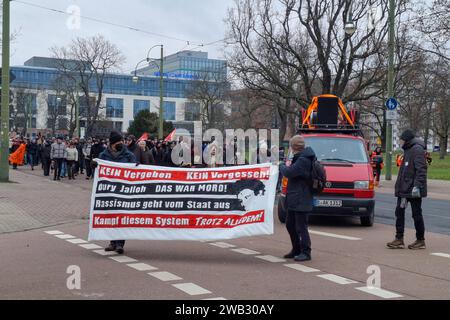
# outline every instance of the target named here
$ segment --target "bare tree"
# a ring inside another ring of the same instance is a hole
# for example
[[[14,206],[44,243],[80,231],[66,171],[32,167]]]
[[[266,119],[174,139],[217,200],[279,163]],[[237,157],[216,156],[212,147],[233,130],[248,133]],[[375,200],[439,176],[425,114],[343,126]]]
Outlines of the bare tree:
[[[58,68],[60,72],[65,78],[70,80],[77,85],[87,105],[83,113],[86,123],[86,135],[91,136],[96,124],[99,119],[100,109],[104,108],[102,102],[105,79],[107,73],[113,71],[122,65],[125,59],[117,46],[111,43],[102,36],[99,35],[88,38],[75,38],[68,47],[52,48],[51,50],[58,63]]]
[[[220,73],[214,73],[206,71],[200,73],[200,75],[198,79],[192,81],[186,88],[185,93],[190,102],[198,103],[200,106],[200,116],[204,130],[211,128],[224,129],[225,109],[225,105],[228,100],[228,93],[230,88],[230,84],[227,78]]]

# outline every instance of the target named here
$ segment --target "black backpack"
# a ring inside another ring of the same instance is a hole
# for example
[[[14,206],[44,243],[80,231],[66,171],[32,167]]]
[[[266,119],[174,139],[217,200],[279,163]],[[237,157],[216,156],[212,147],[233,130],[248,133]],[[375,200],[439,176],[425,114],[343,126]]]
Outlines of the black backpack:
[[[311,180],[311,189],[312,193],[316,195],[321,193],[324,189],[327,178],[326,177],[326,172],[323,166],[315,157],[313,161],[312,159]]]

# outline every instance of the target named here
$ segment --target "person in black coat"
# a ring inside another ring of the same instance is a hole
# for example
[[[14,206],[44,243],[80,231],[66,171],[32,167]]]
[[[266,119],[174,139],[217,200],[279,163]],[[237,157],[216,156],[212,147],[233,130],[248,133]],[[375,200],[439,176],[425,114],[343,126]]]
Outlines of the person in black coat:
[[[36,162],[38,150],[38,145],[37,145],[35,140],[33,138],[30,143],[30,140],[27,144],[26,148],[27,156],[27,160],[28,164],[30,164],[32,170],[34,170],[34,167]]]
[[[100,155],[105,149],[100,139],[97,138],[93,140],[93,144],[91,148],[90,154],[91,164],[92,171],[91,176],[93,179],[95,172],[95,168],[96,166],[93,160],[96,158],[98,158]]]
[[[43,145],[42,156],[42,163],[44,172],[44,176],[49,176],[50,172],[51,158],[51,142],[50,140],[46,140]]]
[[[109,146],[99,155],[99,159],[115,162],[124,163],[136,163],[136,159],[133,153],[127,150],[127,148],[124,144],[123,138],[120,132],[116,131],[111,131],[109,139]],[[124,248],[125,240],[111,240],[109,246],[105,248],[105,251],[115,251],[120,254],[124,253]]]
[[[408,203],[411,203],[412,215],[416,231],[416,241],[408,246],[409,249],[425,249],[425,237],[424,239],[425,230],[424,221],[422,213],[422,198],[427,197],[427,175],[426,148],[424,142],[415,137],[413,130],[407,129],[400,135],[400,142],[404,151],[404,157],[400,167],[395,186],[395,195],[397,198],[397,204],[395,212],[396,220],[396,235],[394,241],[387,243],[387,247],[393,249],[404,248],[403,235],[404,237],[405,211]]]
[[[316,157],[314,151],[309,147],[305,147],[305,142],[303,136],[297,135],[290,139],[290,147],[294,155],[292,163],[289,167],[282,163],[280,166],[280,174],[288,179],[286,198],[287,208],[286,227],[291,238],[292,248],[291,252],[285,255],[284,258],[293,258],[297,261],[306,261],[311,260],[311,242],[308,229],[308,216],[311,212],[313,208],[313,197],[311,187],[311,178],[312,162]]]

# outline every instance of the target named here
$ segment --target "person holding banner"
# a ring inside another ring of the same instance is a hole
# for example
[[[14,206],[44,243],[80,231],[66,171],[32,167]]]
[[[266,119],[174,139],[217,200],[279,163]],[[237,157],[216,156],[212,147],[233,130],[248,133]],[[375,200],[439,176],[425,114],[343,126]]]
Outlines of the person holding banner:
[[[99,156],[100,159],[114,162],[127,163],[136,163],[136,159],[133,153],[128,150],[124,144],[124,140],[122,134],[117,131],[111,131],[109,139],[109,144],[106,150],[103,151]],[[120,254],[124,253],[124,248],[125,240],[111,240],[109,246],[105,248],[105,251],[115,251]]]
[[[311,260],[311,242],[308,229],[308,214],[313,210],[313,197],[310,185],[312,162],[316,157],[314,151],[309,147],[305,147],[305,141],[303,136],[295,135],[290,140],[290,148],[293,154],[292,164],[289,167],[282,163],[280,166],[280,174],[289,179],[288,180],[286,199],[287,203],[287,208],[286,227],[291,239],[292,249],[284,258],[294,258],[295,261],[306,261]]]

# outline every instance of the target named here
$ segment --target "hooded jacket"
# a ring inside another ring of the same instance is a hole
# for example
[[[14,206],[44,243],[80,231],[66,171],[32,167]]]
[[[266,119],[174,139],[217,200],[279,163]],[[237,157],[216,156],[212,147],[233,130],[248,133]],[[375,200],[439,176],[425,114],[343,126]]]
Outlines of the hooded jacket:
[[[113,152],[110,147],[103,151],[99,156],[100,159],[114,162],[125,163],[136,163],[136,159],[133,153],[131,153],[124,145],[122,149],[120,152]]]
[[[400,167],[395,186],[395,197],[411,198],[413,187],[419,187],[421,197],[427,197],[427,170],[426,157],[425,153],[426,151],[424,142],[419,139],[415,138],[406,142],[405,142],[402,148],[404,149],[404,157]]]
[[[291,166],[287,166],[283,164],[280,165],[280,174],[288,178],[287,193],[286,192],[287,209],[300,212],[311,212],[313,208],[313,197],[311,187],[311,180],[312,162],[316,157],[315,153],[310,147],[306,147],[304,150],[294,155]]]

